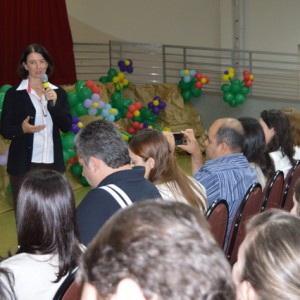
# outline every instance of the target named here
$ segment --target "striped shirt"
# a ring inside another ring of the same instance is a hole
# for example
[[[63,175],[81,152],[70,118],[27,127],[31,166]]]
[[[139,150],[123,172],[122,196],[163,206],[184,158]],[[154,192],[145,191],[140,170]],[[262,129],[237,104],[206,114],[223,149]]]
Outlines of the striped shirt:
[[[247,159],[242,153],[237,154],[232,154],[208,161],[194,174],[194,178],[204,186],[206,190],[208,204],[210,205],[217,199],[224,199],[227,201],[229,208],[229,220],[225,245],[227,244],[228,237],[234,216],[244,196],[251,184],[259,182],[255,171],[251,168]]]

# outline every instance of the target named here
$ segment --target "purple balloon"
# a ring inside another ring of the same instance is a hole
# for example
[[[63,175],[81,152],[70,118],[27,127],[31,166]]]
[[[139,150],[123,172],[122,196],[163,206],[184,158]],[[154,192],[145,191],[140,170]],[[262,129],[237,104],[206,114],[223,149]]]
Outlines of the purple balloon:
[[[153,102],[149,102],[148,104],[148,108],[152,109],[154,106]]]
[[[126,67],[128,68],[126,69],[128,73],[132,73],[133,71],[133,67],[134,66],[130,65]]]
[[[166,102],[162,101],[160,102],[158,107],[161,109],[164,109],[166,106]]]
[[[72,121],[73,125],[75,123],[76,124],[81,120],[76,116],[72,116]]]
[[[159,114],[160,110],[160,108],[156,106],[157,107],[153,107],[152,112],[155,114]]]
[[[78,133],[80,129],[77,124],[72,124],[72,130],[71,131],[76,134]]]
[[[159,96],[155,96],[154,99],[154,100],[158,100],[161,101],[161,98]]]

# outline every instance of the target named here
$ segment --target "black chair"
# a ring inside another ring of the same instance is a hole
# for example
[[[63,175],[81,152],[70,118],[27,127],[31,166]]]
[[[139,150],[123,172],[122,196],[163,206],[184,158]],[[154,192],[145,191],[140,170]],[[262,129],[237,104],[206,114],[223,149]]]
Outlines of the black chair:
[[[257,183],[250,186],[243,199],[235,215],[230,232],[228,242],[225,253],[228,259],[233,266],[237,259],[238,249],[240,245],[243,241],[245,237],[246,233],[245,226],[248,219],[257,214],[260,213],[261,208],[262,204],[262,190],[260,184]]]
[[[211,227],[211,231],[215,239],[222,249],[223,249],[224,244],[228,225],[229,213],[228,205],[226,201],[227,200],[219,199],[213,202],[209,207],[205,215]]]
[[[263,193],[263,197],[261,211],[262,212],[265,210],[272,208],[279,208],[281,204],[282,194],[283,194],[284,180],[284,175],[282,171],[278,170],[279,171],[276,171],[273,177],[266,186]]]
[[[294,188],[296,181],[300,176],[300,160],[296,160],[292,168],[288,174],[285,181],[284,186],[282,198],[280,207],[285,210],[288,211],[292,210],[293,204],[293,200]]]
[[[78,267],[71,271],[62,283],[54,296],[53,300],[80,300],[81,296],[81,287],[75,280]]]

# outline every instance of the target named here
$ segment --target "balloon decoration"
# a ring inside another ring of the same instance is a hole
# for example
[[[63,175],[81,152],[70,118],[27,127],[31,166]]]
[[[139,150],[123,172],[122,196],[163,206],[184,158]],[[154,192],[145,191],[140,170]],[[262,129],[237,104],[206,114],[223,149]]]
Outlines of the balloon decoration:
[[[166,102],[162,101],[160,97],[159,96],[155,96],[152,101],[148,103],[148,108],[155,114],[159,114],[161,110],[165,109],[166,105]]]
[[[1,119],[2,109],[4,100],[5,92],[6,94],[7,90],[11,88],[12,86],[8,84],[5,84],[1,86],[0,89],[0,121]]]
[[[112,82],[114,77],[116,77],[118,74],[117,70],[113,68],[112,68],[108,70],[107,75],[108,76],[103,76],[99,78],[99,81],[104,84],[107,83]]]
[[[124,88],[128,87],[129,82],[128,81],[125,77],[125,74],[121,72],[116,75],[118,76],[113,77],[113,81],[115,85],[115,88],[118,90],[122,90]]]
[[[208,84],[210,80],[208,76],[204,76],[201,72],[197,72],[194,70],[190,70],[186,69],[180,71],[180,75],[181,79],[178,84],[183,100],[187,102],[188,101],[192,99],[192,97],[199,97],[201,94],[203,85]]]
[[[131,59],[128,59],[124,60],[120,60],[118,63],[119,68],[121,72],[123,72],[132,73],[133,71],[133,63]]]
[[[230,83],[226,83],[221,86],[221,90],[223,91],[223,100],[227,103],[232,107],[236,107],[238,105],[242,104],[245,100],[250,91],[250,89],[254,80],[254,76],[247,70],[246,69],[243,73],[243,80],[238,80],[240,79],[235,78],[235,72],[233,68],[230,68],[224,72],[223,77],[222,76],[223,81],[229,81]]]

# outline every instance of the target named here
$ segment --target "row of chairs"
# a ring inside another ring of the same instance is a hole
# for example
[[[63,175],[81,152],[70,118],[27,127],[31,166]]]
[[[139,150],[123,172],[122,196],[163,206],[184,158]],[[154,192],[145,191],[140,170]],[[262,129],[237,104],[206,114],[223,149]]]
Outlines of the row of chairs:
[[[271,208],[280,208],[290,212],[293,206],[293,201],[294,187],[297,179],[300,178],[300,160],[297,160],[287,175],[285,180],[282,171],[277,171],[273,177],[262,191],[260,184],[253,184],[248,190],[244,197],[234,218],[227,246],[224,251],[231,264],[236,263],[237,257],[238,249],[245,236],[245,224],[252,216]],[[211,226],[212,232],[216,240],[223,250],[228,223],[229,210],[227,202],[223,199],[218,199],[208,209],[206,213],[207,219]]]

